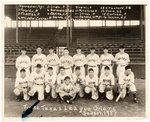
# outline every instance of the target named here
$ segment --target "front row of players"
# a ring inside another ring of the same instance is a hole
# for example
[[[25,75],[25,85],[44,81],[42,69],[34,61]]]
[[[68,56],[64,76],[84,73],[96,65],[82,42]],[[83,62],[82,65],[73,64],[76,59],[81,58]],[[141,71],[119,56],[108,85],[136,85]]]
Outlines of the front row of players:
[[[28,100],[37,93],[38,93],[38,100],[43,100],[47,96],[46,100],[47,98],[48,100],[51,96],[51,99],[56,99],[60,101],[61,102],[72,103],[73,100],[78,97],[90,96],[93,100],[98,100],[102,101],[106,98],[109,100],[113,100],[114,96],[114,90],[115,82],[114,76],[111,72],[109,67],[107,65],[104,69],[104,73],[102,73],[99,79],[97,75],[96,76],[93,69],[91,67],[88,71],[88,75],[84,78],[82,74],[81,75],[80,67],[76,67],[75,70],[74,74],[70,75],[67,75],[67,74],[64,67],[60,67],[58,76],[55,75],[57,74],[53,73],[53,68],[49,67],[47,72],[44,73],[42,70],[42,65],[38,64],[37,63],[36,70],[32,72],[30,78],[26,75],[26,70],[21,68],[20,73],[20,77],[17,77],[16,80],[14,92],[17,97],[17,100],[20,101],[23,93],[23,99],[27,101]],[[124,74],[123,72],[121,76],[120,74],[118,85],[116,84],[118,86],[121,98],[125,98],[127,92],[128,94],[130,90],[133,95],[133,100],[136,104],[137,103],[136,94],[136,88],[134,82],[134,75],[132,71],[130,66],[126,66],[125,69]]]

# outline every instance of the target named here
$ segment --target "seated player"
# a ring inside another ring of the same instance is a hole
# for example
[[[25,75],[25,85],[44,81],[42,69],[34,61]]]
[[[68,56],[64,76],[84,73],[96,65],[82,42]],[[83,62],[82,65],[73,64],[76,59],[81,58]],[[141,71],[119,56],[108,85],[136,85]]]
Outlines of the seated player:
[[[136,104],[137,103],[136,92],[136,87],[134,81],[134,72],[133,74],[132,70],[130,66],[126,66],[125,69],[124,73],[122,73],[119,77],[119,92],[121,92],[121,98],[125,98],[126,94],[126,88],[130,89],[129,90],[133,95],[133,100]],[[125,92],[122,92],[123,91]]]
[[[114,80],[114,76],[111,72],[110,67],[106,66],[104,69],[104,73],[101,74],[99,82],[99,86],[100,98],[101,98],[100,101],[103,101],[105,97],[105,93],[106,94],[106,98],[109,100],[112,100],[113,98],[113,92]]]
[[[75,67],[75,71],[73,75],[73,78],[76,88],[78,92],[79,97],[83,97],[84,95],[84,90],[85,82],[85,78],[83,74],[81,74],[81,70],[80,67]]]
[[[17,97],[16,96],[17,101],[21,101],[21,96],[22,98],[21,93],[23,93],[23,98],[25,101],[29,100],[30,96],[29,98],[28,91],[29,86],[28,88],[29,77],[26,75],[26,70],[25,69],[21,69],[20,71],[20,75],[18,75],[18,77],[16,79],[15,83],[15,87],[14,92]]]
[[[51,98],[49,97],[55,98],[53,99],[57,98],[56,91],[56,74],[57,73],[53,72],[53,67],[48,67],[47,71],[45,75],[45,90],[48,96],[47,99],[48,100]],[[50,92],[51,94],[52,95],[49,94]]]
[[[35,71],[32,72],[30,78],[30,88],[31,88],[29,92],[30,97],[31,96],[35,96],[34,95],[37,91],[38,95],[38,100],[44,100],[44,87],[45,73],[41,68],[42,68],[41,64],[37,64]]]
[[[60,97],[62,101],[63,103],[63,101],[69,104],[72,104],[72,102],[74,99],[76,95],[76,91],[77,92],[74,85],[71,81],[70,77],[66,76],[63,83],[62,84],[59,88],[58,91]]]
[[[88,74],[85,79],[85,93],[88,93],[86,94],[92,93],[92,94],[91,98],[95,100],[99,99],[98,98],[98,89],[97,91],[98,83],[98,78],[97,74],[94,74],[94,71],[91,67],[88,71]]]

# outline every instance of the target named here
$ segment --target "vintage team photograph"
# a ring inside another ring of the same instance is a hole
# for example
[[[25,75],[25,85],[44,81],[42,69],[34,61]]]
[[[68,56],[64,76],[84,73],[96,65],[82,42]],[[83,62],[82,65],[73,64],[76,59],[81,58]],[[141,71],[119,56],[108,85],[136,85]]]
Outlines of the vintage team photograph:
[[[4,117],[22,118],[24,119],[32,117],[40,118],[61,117],[119,117],[146,117],[146,91],[145,52],[146,36],[145,38],[146,14],[146,5],[122,5],[88,4],[83,4],[12,4],[5,4],[4,7],[4,88]]]

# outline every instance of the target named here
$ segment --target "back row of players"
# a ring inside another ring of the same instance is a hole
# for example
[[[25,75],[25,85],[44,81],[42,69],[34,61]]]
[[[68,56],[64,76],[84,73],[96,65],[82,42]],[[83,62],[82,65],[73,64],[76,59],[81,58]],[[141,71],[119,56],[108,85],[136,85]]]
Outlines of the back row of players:
[[[96,100],[100,97],[102,101],[106,95],[107,99],[112,100],[113,98],[113,86],[115,85],[115,81],[113,73],[113,66],[116,62],[117,66],[117,70],[116,71],[119,83],[119,90],[120,92],[127,87],[133,94],[133,98],[134,102],[137,102],[136,97],[136,88],[134,84],[134,75],[131,69],[128,65],[130,61],[129,55],[125,51],[124,46],[120,46],[119,51],[114,57],[113,55],[108,53],[108,49],[106,46],[104,49],[104,53],[99,57],[95,52],[95,48],[90,48],[90,54],[88,54],[86,58],[82,53],[82,49],[79,47],[76,49],[77,53],[73,57],[69,55],[68,47],[64,49],[64,55],[60,58],[54,53],[54,49],[52,48],[49,49],[49,55],[45,56],[42,52],[41,47],[37,48],[37,53],[33,57],[31,62],[30,59],[26,54],[26,49],[22,49],[21,52],[22,53],[16,60],[16,68],[17,68],[15,88],[14,92],[17,96],[17,99],[20,95],[22,91],[25,100],[29,100],[29,96],[34,96],[35,93],[38,92],[38,99],[43,101],[44,97],[44,90],[47,93],[51,93],[51,98],[58,98],[69,103],[74,99],[77,94],[81,97],[85,96],[84,95],[84,91],[87,94],[91,93],[91,98]],[[124,99],[126,91],[122,96]],[[32,72],[30,75],[30,67]],[[87,76],[85,70],[87,68]],[[100,79],[98,76],[100,73]],[[100,69],[99,67],[100,64]]]

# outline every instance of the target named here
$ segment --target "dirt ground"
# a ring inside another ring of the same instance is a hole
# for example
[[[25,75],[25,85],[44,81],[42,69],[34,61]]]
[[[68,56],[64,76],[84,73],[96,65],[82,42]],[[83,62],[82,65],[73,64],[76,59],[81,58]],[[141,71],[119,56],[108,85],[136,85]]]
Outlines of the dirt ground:
[[[117,96],[116,95],[113,101],[110,101],[106,100],[102,102],[96,101],[86,98],[80,98],[76,100],[75,100],[73,104],[69,105],[65,103],[61,104],[55,101],[42,101],[35,107],[33,112],[31,113],[30,117],[94,117],[144,117],[145,115],[145,80],[140,79],[136,79],[137,93],[138,103],[133,103],[132,99],[132,95],[129,96],[122,100],[121,99],[118,103],[114,102]],[[14,86],[14,79],[10,78],[6,78],[5,81],[5,94],[4,98],[5,102],[4,109],[4,116],[7,117],[21,117],[22,112],[27,108],[31,106],[36,100],[37,99],[33,99],[26,102],[26,101],[17,102],[15,99],[15,96],[13,92]]]

